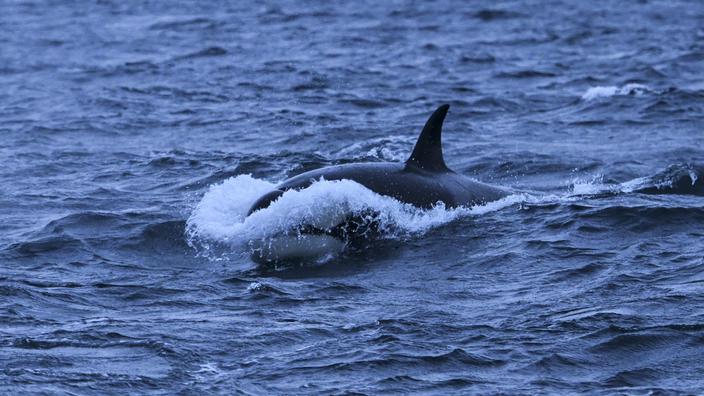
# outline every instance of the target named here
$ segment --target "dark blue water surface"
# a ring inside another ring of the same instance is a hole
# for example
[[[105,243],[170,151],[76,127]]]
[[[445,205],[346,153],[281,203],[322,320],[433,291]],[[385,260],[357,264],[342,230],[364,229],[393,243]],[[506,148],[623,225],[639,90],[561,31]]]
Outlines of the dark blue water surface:
[[[547,1],[310,2],[124,1],[42,2],[0,1],[0,334],[0,394],[66,394],[347,394],[414,393],[459,394],[701,394],[704,389],[704,3],[700,1]],[[248,187],[285,178],[320,166],[353,161],[404,161],[428,115],[440,103],[451,103],[444,136],[446,163],[455,170],[486,182],[526,192],[505,205],[452,213],[440,210],[411,216],[422,223],[315,266],[258,268],[232,240],[249,232],[234,215]],[[207,206],[215,216],[193,216]]]

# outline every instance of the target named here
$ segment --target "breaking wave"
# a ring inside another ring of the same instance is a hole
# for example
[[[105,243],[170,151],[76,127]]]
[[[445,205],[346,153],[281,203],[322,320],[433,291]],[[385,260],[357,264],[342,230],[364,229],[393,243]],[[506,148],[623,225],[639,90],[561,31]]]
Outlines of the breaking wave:
[[[641,84],[631,83],[623,86],[601,86],[591,87],[582,95],[582,99],[586,101],[594,100],[600,98],[616,96],[639,95],[652,91],[648,86]]]
[[[704,171],[701,166],[697,166],[690,164],[671,165],[663,171],[651,176],[641,177],[620,183],[607,183],[603,181],[603,176],[599,175],[587,180],[575,180],[572,186],[572,195],[593,195],[630,193],[661,194],[694,195],[700,196],[704,195],[704,180],[701,176]]]

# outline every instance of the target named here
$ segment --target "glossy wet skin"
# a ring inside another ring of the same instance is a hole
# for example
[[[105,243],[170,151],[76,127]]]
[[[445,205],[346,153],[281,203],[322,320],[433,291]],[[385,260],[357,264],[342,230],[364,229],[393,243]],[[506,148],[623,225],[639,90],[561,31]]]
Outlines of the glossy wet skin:
[[[310,186],[313,182],[321,179],[330,180],[352,180],[379,194],[422,208],[429,208],[440,202],[448,207],[471,206],[496,200],[508,195],[507,191],[476,181],[452,171],[430,172],[408,164],[398,163],[356,163],[323,168],[307,172],[289,179],[280,184],[276,190],[261,197],[250,209],[249,213],[265,208],[287,190],[292,189],[298,190]]]
[[[430,208],[442,202],[446,207],[471,206],[497,200],[509,194],[504,190],[478,182],[454,172],[446,166],[442,152],[442,127],[450,105],[442,104],[429,117],[408,160],[404,163],[357,163],[332,166],[310,171],[286,180],[273,191],[259,198],[250,209],[248,214],[267,207],[287,190],[293,189],[300,190],[319,180],[352,180],[377,193],[420,208]]]

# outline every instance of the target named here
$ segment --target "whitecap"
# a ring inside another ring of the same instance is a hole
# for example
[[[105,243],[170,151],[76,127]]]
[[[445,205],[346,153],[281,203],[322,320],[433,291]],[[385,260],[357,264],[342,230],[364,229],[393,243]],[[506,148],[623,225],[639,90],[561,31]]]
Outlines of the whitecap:
[[[641,95],[647,92],[651,92],[651,89],[646,85],[634,83],[630,83],[620,87],[614,86],[601,86],[591,87],[581,96],[582,100],[588,101],[606,97],[630,95]]]

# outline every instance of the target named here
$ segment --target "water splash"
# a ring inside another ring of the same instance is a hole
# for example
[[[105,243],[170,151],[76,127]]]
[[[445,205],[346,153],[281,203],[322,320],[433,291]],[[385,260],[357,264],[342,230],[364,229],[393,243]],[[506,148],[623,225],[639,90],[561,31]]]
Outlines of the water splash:
[[[511,195],[500,200],[473,207],[448,208],[441,203],[430,209],[421,209],[378,194],[351,180],[330,181],[322,179],[301,190],[289,190],[266,208],[247,215],[247,211],[257,198],[274,188],[274,184],[245,175],[240,175],[210,187],[196,207],[187,222],[187,236],[192,246],[208,246],[212,243],[227,245],[235,251],[248,251],[252,241],[261,241],[284,233],[299,232],[306,225],[328,230],[351,216],[359,216],[369,222],[374,222],[381,238],[402,238],[424,234],[429,230],[466,216],[476,216],[499,210],[526,200],[528,195],[522,194]]]
[[[691,164],[678,164],[669,167],[663,171],[650,176],[639,177],[620,183],[605,183],[601,174],[584,179],[576,179],[571,182],[571,195],[576,196],[610,194],[626,194],[630,193],[661,194],[698,195],[704,195],[704,185],[700,176],[703,169]]]

